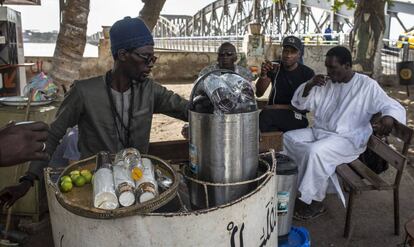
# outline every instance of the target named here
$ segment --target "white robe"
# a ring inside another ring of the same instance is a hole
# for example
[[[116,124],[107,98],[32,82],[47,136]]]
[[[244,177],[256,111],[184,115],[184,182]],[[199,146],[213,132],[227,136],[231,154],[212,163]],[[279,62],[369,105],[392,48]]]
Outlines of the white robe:
[[[314,112],[314,126],[310,128],[289,131],[284,134],[284,152],[295,161],[299,168],[298,181],[298,189],[301,193],[300,199],[309,205],[313,200],[321,201],[325,198],[326,190],[331,179],[345,206],[345,199],[335,173],[336,166],[345,163],[349,163],[357,158],[366,148],[367,143],[372,131],[370,120],[374,113],[381,112],[383,116],[390,116],[402,123],[406,124],[406,116],[405,109],[396,101],[388,96],[376,81],[364,75],[356,73],[348,83],[333,83],[328,81],[325,86],[312,88],[307,97],[302,97],[305,83],[297,89],[292,99],[292,105],[301,110],[306,110]]]

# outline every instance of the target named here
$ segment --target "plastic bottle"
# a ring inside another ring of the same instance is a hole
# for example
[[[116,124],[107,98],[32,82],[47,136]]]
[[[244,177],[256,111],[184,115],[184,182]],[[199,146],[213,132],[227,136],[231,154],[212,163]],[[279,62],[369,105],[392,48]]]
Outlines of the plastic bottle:
[[[135,202],[135,183],[131,177],[131,173],[127,166],[124,164],[126,164],[123,160],[119,160],[113,167],[113,171],[115,190],[118,197],[119,204],[124,207],[132,206]]]
[[[235,108],[237,103],[237,99],[229,87],[220,76],[215,75],[211,74],[204,79],[203,83],[203,87],[204,91],[214,105],[216,112],[221,113],[229,113]]]
[[[142,162],[144,168],[143,175],[138,181],[136,181],[137,200],[140,204],[141,203],[145,202],[154,198],[158,195],[158,186],[155,177],[154,167],[150,159],[144,158],[143,157]]]
[[[111,160],[108,152],[99,152],[97,155],[96,162],[97,166],[97,170],[94,175],[93,182],[93,189],[94,207],[102,209],[110,210],[115,209],[119,206],[117,197],[115,191],[113,174]]]

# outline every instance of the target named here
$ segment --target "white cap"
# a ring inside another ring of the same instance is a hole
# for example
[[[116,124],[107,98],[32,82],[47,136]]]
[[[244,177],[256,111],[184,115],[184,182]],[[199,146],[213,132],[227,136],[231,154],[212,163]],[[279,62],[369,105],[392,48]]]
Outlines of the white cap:
[[[156,197],[155,196],[152,192],[143,192],[139,197],[140,203],[142,203],[150,200]]]
[[[135,196],[133,192],[131,191],[125,191],[119,195],[119,202],[121,206],[126,207],[130,206],[135,203]]]
[[[102,209],[110,210],[115,209],[118,207],[118,199],[115,194],[116,193],[106,192],[101,192],[96,195],[95,194],[94,203],[94,207]]]

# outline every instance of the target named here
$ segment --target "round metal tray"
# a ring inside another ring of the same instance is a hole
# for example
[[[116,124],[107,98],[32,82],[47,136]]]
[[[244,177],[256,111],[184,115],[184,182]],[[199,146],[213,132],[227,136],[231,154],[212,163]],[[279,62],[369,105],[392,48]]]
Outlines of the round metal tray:
[[[4,97],[0,98],[0,103],[4,104],[2,105],[13,106],[26,106],[28,103],[28,99],[27,97],[19,96],[13,96],[9,97]],[[30,105],[33,106],[40,106],[47,105],[53,102],[53,100],[44,100],[40,101],[31,101]]]
[[[64,208],[73,213],[82,216],[90,218],[106,219],[110,219],[152,212],[169,202],[176,196],[179,183],[179,179],[174,169],[166,162],[154,156],[142,154],[142,157],[150,159],[155,167],[155,169],[159,169],[165,175],[171,178],[173,182],[169,188],[161,193],[155,198],[143,203],[135,204],[131,206],[119,208],[112,210],[106,210],[93,207],[93,188],[92,184],[87,184],[82,187],[74,187],[70,192],[62,193],[59,188],[58,184],[48,181],[48,183],[55,187],[55,192],[57,200]],[[65,168],[57,180],[58,182],[62,176],[68,175],[71,171],[84,169],[95,170],[96,168],[95,155],[87,159],[79,161]]]

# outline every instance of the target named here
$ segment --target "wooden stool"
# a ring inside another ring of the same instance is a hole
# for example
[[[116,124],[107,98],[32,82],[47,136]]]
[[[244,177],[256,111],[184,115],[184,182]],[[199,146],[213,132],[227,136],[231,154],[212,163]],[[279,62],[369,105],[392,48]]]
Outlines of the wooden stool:
[[[409,221],[405,224],[406,238],[405,236],[404,247],[407,243],[409,245],[407,246],[413,247],[414,245],[414,219],[413,219]]]

